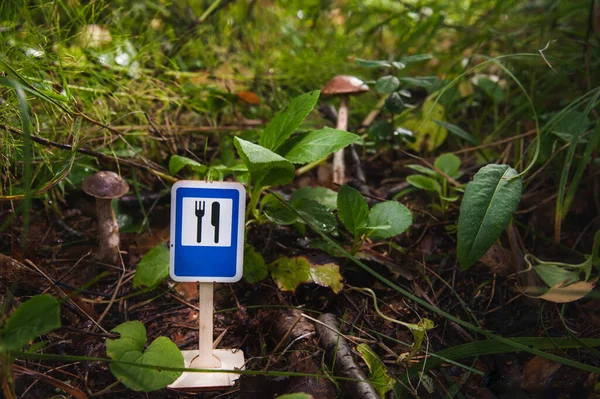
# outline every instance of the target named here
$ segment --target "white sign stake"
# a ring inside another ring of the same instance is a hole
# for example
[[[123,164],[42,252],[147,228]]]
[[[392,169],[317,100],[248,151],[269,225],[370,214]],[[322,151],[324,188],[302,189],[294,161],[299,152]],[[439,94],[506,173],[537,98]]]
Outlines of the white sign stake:
[[[199,356],[192,362],[192,366],[196,368],[221,368],[221,361],[213,355],[213,300],[214,290],[213,283],[199,283]]]
[[[182,351],[186,368],[233,370],[243,368],[245,362],[242,350],[213,349],[214,282],[236,283],[241,277],[243,269],[245,190],[240,183],[189,181],[181,181],[174,184],[171,193],[171,241],[170,246],[171,258],[170,273],[173,280],[183,282],[199,282],[199,350],[190,350]],[[186,391],[195,391],[201,389],[225,389],[233,385],[239,376],[233,373],[205,372],[184,372],[169,388]]]

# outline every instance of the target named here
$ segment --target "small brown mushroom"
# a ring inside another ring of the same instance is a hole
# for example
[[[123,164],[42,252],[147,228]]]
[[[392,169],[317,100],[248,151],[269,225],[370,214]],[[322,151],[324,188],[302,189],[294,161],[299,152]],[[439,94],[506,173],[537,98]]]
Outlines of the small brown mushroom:
[[[340,99],[340,105],[338,113],[336,128],[340,130],[348,130],[348,104],[349,96],[361,94],[369,90],[368,86],[361,80],[352,76],[340,75],[331,79],[320,92],[325,96],[338,96]],[[335,184],[345,184],[345,174],[344,153],[342,148],[334,154],[333,165],[333,178]]]
[[[119,229],[116,217],[112,207],[112,200],[121,197],[128,192],[129,188],[128,184],[118,174],[108,171],[100,171],[88,177],[83,181],[82,188],[84,192],[96,198],[96,205],[98,222],[99,238],[99,250],[96,256],[98,259],[109,263],[117,263],[119,259],[119,246],[120,242]]]

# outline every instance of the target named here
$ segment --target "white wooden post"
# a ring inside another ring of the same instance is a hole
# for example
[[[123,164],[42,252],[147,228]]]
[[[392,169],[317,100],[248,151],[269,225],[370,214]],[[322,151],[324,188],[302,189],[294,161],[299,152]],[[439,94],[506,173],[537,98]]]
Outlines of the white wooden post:
[[[193,366],[197,368],[217,368],[221,367],[221,361],[213,355],[213,317],[214,309],[213,305],[214,283],[199,283],[199,357],[193,362]]]

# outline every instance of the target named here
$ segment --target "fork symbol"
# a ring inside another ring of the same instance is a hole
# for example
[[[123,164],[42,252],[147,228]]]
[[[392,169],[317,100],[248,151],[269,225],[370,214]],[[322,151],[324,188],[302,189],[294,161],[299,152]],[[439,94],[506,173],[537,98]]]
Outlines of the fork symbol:
[[[195,214],[197,218],[197,243],[200,243],[202,239],[202,219],[205,214],[205,201],[196,201],[195,204]]]

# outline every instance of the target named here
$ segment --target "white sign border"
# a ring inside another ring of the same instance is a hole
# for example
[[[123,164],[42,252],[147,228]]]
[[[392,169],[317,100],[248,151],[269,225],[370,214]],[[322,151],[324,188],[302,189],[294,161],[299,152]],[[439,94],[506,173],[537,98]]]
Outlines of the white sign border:
[[[170,233],[170,241],[169,245],[170,253],[170,262],[169,273],[172,280],[178,282],[201,282],[205,283],[212,282],[232,283],[237,282],[242,278],[243,272],[244,239],[245,227],[246,188],[240,183],[236,182],[213,182],[198,180],[179,180],[171,187],[171,210]],[[237,190],[239,194],[238,222],[236,264],[236,274],[232,277],[211,277],[179,276],[175,275],[175,245],[177,205],[176,190],[183,187],[205,189],[224,189]]]

